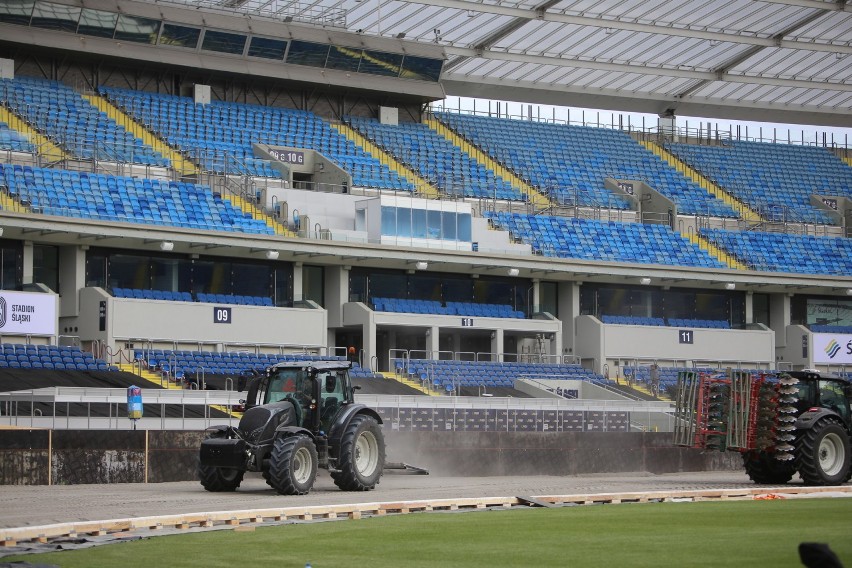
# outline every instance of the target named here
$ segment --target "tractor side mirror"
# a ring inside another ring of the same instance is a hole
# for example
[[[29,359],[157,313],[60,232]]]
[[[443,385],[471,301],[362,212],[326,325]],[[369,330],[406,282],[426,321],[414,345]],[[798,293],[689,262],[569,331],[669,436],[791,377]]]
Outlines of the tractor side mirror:
[[[362,385],[354,385],[352,386],[353,390],[360,390],[362,389]]]
[[[335,392],[337,385],[337,377],[334,375],[328,375],[325,380],[325,392],[330,393]]]

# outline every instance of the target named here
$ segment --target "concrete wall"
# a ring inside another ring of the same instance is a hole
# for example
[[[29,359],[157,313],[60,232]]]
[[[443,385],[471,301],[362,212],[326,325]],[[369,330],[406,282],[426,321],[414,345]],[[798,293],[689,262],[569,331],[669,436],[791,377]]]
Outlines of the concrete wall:
[[[511,236],[508,231],[498,230],[490,228],[488,219],[480,217],[472,217],[472,241],[477,243],[479,252],[504,252],[512,254],[523,254],[528,255],[532,254],[530,244],[516,243],[511,241]]]
[[[75,323],[79,328],[79,335],[84,340],[100,339],[111,344],[125,339],[188,340],[198,343],[256,344],[326,347],[327,312],[321,309],[261,307],[257,306],[219,306],[231,309],[230,323],[214,323],[214,309],[218,306],[210,303],[157,301],[114,298],[98,288],[86,288],[80,291],[80,315]],[[101,331],[99,313],[100,303],[106,301],[106,327]]]
[[[734,364],[738,362],[775,364],[775,333],[770,330],[730,330],[695,328],[689,330],[692,334],[691,343],[681,343],[679,333],[681,328],[658,326],[638,326],[611,324],[604,324],[592,316],[580,316],[577,320],[578,337],[576,354],[584,360],[594,361],[593,370],[602,374],[603,365],[606,361],[639,359],[646,360],[662,359],[668,360],[724,362]]]
[[[316,223],[323,229],[330,229],[355,230],[355,203],[369,198],[362,195],[357,195],[286,189],[281,192],[280,201],[287,203],[287,223],[292,224],[294,211],[298,211],[301,217],[309,216],[311,226],[301,228],[313,231]]]
[[[813,367],[813,346],[812,335],[809,329],[804,326],[798,325],[787,325],[785,333],[786,337],[785,346],[781,351],[783,361],[791,363],[796,368],[806,368]]]
[[[693,471],[738,470],[741,464],[738,453],[703,453],[697,450],[673,447],[669,433],[604,433],[584,432],[534,433],[512,432],[390,432],[386,430],[387,458],[389,462],[404,462],[428,469],[435,474],[467,476],[510,475],[569,475],[645,471],[656,474]],[[203,432],[150,431],[86,431],[2,430],[0,436],[0,485],[34,485],[190,481],[196,479],[195,463]]]
[[[628,472],[647,472],[657,474],[694,471],[740,470],[742,461],[737,453],[703,453],[698,450],[671,446],[671,434],[657,433],[491,433],[468,433],[455,435],[437,432],[414,432],[410,433],[390,433],[386,435],[389,461],[400,461],[428,469],[434,474],[467,476],[532,475],[571,475]]]

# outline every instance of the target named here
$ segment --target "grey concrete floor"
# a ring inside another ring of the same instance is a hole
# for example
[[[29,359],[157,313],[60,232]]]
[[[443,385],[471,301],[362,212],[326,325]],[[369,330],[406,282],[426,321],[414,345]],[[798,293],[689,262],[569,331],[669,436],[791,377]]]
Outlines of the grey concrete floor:
[[[342,492],[335,487],[327,472],[321,471],[313,491],[305,496],[281,496],[268,487],[259,474],[247,474],[240,488],[235,493],[212,493],[205,491],[198,482],[175,482],[167,483],[55,486],[0,486],[0,527],[18,527],[73,522],[173,514],[336,504],[391,502],[431,499],[474,497],[570,495],[601,493],[668,491],[754,487],[743,471],[681,473],[656,475],[641,472],[574,476],[451,477],[445,476],[386,473],[375,491],[362,493]]]

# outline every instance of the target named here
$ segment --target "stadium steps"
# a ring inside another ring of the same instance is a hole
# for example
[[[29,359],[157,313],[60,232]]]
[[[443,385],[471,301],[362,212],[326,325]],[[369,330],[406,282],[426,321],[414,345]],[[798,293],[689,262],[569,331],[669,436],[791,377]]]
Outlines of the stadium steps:
[[[512,185],[528,196],[531,203],[538,209],[545,209],[553,207],[551,201],[532,186],[524,181],[513,172],[502,165],[466,139],[460,136],[445,124],[435,118],[424,118],[423,122],[433,130],[470,156],[470,158],[491,170],[498,176]]]
[[[3,191],[0,191],[0,207],[3,210],[18,213],[28,213],[29,209]],[[0,183],[2,183],[1,179]]]
[[[641,393],[651,400],[673,401],[668,396],[661,392],[655,397],[651,392],[649,388],[645,383],[639,382],[635,382],[629,387],[633,390]]]
[[[162,381],[160,374],[145,370],[138,372],[138,367],[132,363],[121,363],[117,365],[120,371],[124,371],[135,375],[143,379],[148,382],[153,386],[170,390],[184,390],[182,385],[168,381]],[[219,405],[211,405],[209,406],[226,414],[230,414],[236,418],[240,418],[242,413],[233,411],[225,406]]]
[[[698,185],[734,209],[742,219],[754,222],[760,222],[765,221],[758,214],[747,205],[730,194],[685,162],[655,142],[643,140],[639,143],[673,167],[679,172],[688,177]]]
[[[228,193],[225,197],[236,207],[246,213],[251,215],[253,219],[262,221],[274,231],[275,235],[294,237],[297,235],[259,208],[250,203],[242,197],[232,193]]]
[[[161,374],[143,369],[140,374],[138,367],[131,363],[118,363],[119,370],[133,374],[140,377],[155,386],[171,390],[182,390],[182,387],[169,381],[165,381],[161,380]]]
[[[738,260],[733,256],[712,243],[707,239],[695,233],[687,235],[688,240],[721,262],[734,269],[741,270],[749,270],[748,266]]]
[[[195,164],[185,158],[176,150],[169,146],[152,132],[148,130],[106,99],[98,95],[92,94],[81,94],[83,98],[126,130],[166,158],[170,160],[173,169],[183,176],[197,176],[199,172]]]
[[[370,141],[360,133],[348,125],[341,123],[330,123],[331,127],[395,172],[415,185],[417,194],[430,198],[437,198],[441,195],[439,190],[402,163],[375,144]]]
[[[52,163],[59,162],[68,158],[68,155],[58,146],[51,141],[45,136],[34,129],[25,121],[5,107],[0,106],[0,121],[4,122],[12,129],[28,137],[30,141],[38,148],[38,153]],[[4,202],[4,209],[6,205]]]
[[[173,169],[183,176],[196,176],[199,172],[197,167],[191,162],[185,158],[176,150],[172,148],[106,99],[98,95],[87,95],[81,95],[94,106],[111,118],[136,137],[171,161]],[[233,205],[249,215],[254,219],[262,221],[273,230],[276,235],[295,236],[294,234],[267,214],[238,195],[231,193],[226,196]]]
[[[851,167],[852,167],[852,157],[841,157],[841,160],[845,163]]]
[[[418,382],[409,379],[394,372],[389,372],[387,373],[374,373],[388,379],[395,380],[405,385],[429,396],[441,396],[438,392],[433,391],[424,387]]]
[[[0,208],[5,211],[9,211],[17,213],[25,213],[29,212],[27,208],[22,205],[22,204],[5,193],[0,192]]]

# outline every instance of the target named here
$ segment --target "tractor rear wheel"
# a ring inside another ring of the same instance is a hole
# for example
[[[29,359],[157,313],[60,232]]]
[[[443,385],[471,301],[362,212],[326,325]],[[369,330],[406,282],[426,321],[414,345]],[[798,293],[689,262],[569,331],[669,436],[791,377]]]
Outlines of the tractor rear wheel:
[[[785,484],[791,480],[796,471],[793,465],[789,462],[784,462],[776,460],[774,456],[761,451],[749,451],[742,454],[743,463],[747,474],[754,483],[761,484],[769,484],[774,485]]]
[[[374,418],[363,413],[354,417],[346,428],[341,440],[339,455],[337,462],[338,471],[332,471],[331,475],[336,485],[344,491],[366,491],[374,489],[382,476],[385,458],[385,445],[381,428]]]
[[[268,475],[264,476],[269,484],[281,494],[288,495],[305,495],[311,490],[316,478],[318,462],[317,452],[313,441],[307,436],[303,434],[296,434],[276,437],[270,459]]]
[[[244,476],[245,471],[234,468],[228,468],[209,466],[198,464],[198,473],[201,484],[207,491],[216,492],[222,492],[235,491],[240,485]]]
[[[818,422],[809,429],[802,432],[796,444],[796,465],[799,473],[806,485],[816,485],[820,486],[835,485],[843,483],[849,479],[850,461],[850,442],[848,433],[836,420],[826,419]]]

